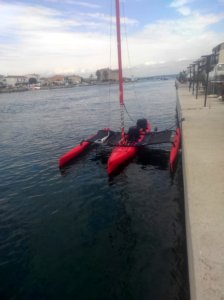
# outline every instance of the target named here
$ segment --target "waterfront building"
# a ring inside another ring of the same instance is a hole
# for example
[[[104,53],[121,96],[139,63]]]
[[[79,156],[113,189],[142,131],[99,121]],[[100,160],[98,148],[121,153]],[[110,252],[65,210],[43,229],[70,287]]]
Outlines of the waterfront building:
[[[49,86],[50,84],[49,78],[44,77],[40,77],[39,81],[41,86]]]
[[[224,64],[224,43],[222,43],[218,45],[212,49],[213,59],[212,63],[214,64],[212,65],[223,64]]]
[[[81,77],[77,75],[68,75],[70,76],[66,76],[65,79],[66,83],[70,85],[74,85],[79,84],[82,82],[82,77]]]
[[[6,78],[2,75],[0,75],[0,87],[5,87],[7,85],[6,80]]]
[[[40,81],[40,75],[38,74],[30,74],[26,75],[26,76],[28,80],[28,82],[32,81],[36,81],[38,84]]]
[[[54,85],[59,86],[64,85],[66,80],[65,81],[65,76],[61,75],[55,75],[53,76],[49,78],[48,77],[49,83],[50,85]]]
[[[97,80],[102,82],[105,81],[118,81],[119,79],[119,77],[118,70],[112,70],[108,68],[102,68],[104,69],[100,69],[96,71]]]
[[[211,65],[212,69],[209,74],[209,79],[211,82],[212,86],[215,85],[213,88],[213,91],[219,93],[217,90],[218,90],[221,88],[222,91],[224,87],[220,86],[224,84],[224,43],[221,43],[212,49]],[[218,83],[219,85],[219,86],[217,85]]]
[[[15,87],[18,86],[23,86],[28,84],[28,78],[25,76],[14,76],[10,75],[5,77],[7,86]]]

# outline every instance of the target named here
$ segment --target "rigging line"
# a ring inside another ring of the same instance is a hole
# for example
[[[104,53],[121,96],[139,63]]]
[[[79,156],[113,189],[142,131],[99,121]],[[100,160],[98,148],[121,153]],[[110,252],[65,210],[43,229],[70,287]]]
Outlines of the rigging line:
[[[110,42],[109,59],[109,67],[111,70],[112,58],[112,20],[113,16],[112,18],[113,9],[113,5],[112,1],[114,0],[111,0],[110,3],[110,25],[109,32],[110,40],[109,44]],[[108,99],[109,109],[108,120],[108,124],[109,126],[107,127],[111,127],[111,83],[109,80],[109,84]]]
[[[177,127],[175,123],[173,126],[172,124],[172,126],[167,128],[166,130],[170,130],[174,128],[175,127]]]
[[[127,109],[125,102],[124,101],[123,106],[124,108],[126,113],[128,116],[130,120],[134,122],[134,120],[131,116]],[[123,19],[125,20],[124,11],[124,7],[123,10]],[[125,21],[124,22],[125,25]]]
[[[124,22],[124,31],[126,42],[127,51],[128,57],[129,71],[132,79],[133,77],[134,79],[134,75],[132,71],[132,66],[130,56],[129,46],[128,42],[127,33],[126,16],[125,11],[125,4],[126,3],[122,2],[122,6]],[[138,98],[136,90],[135,82],[132,82],[132,84],[134,92],[135,99],[137,103],[140,110],[141,111],[142,111],[142,107],[139,102],[138,99]]]
[[[130,120],[134,122],[134,120],[129,113],[126,107],[125,103],[124,102],[124,107],[127,114],[130,119]]]

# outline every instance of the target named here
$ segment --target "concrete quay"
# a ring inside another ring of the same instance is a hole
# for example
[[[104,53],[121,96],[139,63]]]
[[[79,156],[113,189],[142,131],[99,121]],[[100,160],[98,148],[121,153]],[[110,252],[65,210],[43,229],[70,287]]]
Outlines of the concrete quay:
[[[198,100],[193,96],[186,85],[180,85],[177,91],[178,105],[178,117],[183,119],[181,123],[182,131],[182,155],[185,201],[186,228],[187,238],[189,276],[191,300],[224,300],[224,102],[216,97],[207,97],[207,107],[204,107],[204,95],[199,95]]]

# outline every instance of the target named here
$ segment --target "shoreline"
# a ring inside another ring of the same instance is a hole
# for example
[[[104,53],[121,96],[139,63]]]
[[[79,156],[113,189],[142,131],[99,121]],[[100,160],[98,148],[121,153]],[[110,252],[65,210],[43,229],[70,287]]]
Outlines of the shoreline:
[[[117,85],[119,84],[118,80],[117,82],[112,81],[112,82],[105,81],[107,82],[96,82],[72,85],[64,86],[43,86],[39,88],[31,87],[32,88],[24,87],[4,88],[0,88],[0,94],[7,93],[23,92],[32,91],[47,90],[62,89],[75,88],[91,86],[104,86],[109,85],[107,86],[113,85]],[[142,78],[132,81],[124,81],[124,84],[136,83],[138,82],[149,81],[151,82],[156,81],[160,81],[175,80],[175,78],[171,77],[168,76],[167,79],[153,78]]]
[[[7,88],[1,89],[0,90],[0,94],[3,93],[10,93],[21,92],[34,91],[47,90],[60,89],[73,88],[87,86],[91,86],[96,84],[82,84],[84,85],[80,85],[64,86],[56,86],[48,87],[32,88],[23,88],[25,87],[19,88],[13,88],[5,89]]]

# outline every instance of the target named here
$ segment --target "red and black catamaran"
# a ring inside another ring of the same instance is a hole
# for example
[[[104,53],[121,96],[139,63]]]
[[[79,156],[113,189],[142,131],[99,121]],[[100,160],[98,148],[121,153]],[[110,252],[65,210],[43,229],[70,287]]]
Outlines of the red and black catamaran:
[[[136,126],[130,127],[127,133],[125,132],[124,121],[124,106],[123,85],[122,66],[121,45],[120,22],[120,7],[119,0],[115,0],[116,6],[116,18],[117,40],[118,69],[119,73],[119,95],[121,119],[121,131],[117,132],[107,128],[100,130],[94,135],[84,140],[78,145],[59,158],[59,167],[62,168],[85,151],[92,145],[109,145],[113,147],[113,149],[109,157],[107,165],[107,170],[109,175],[114,173],[122,166],[136,156],[139,148],[147,147],[151,145],[166,143],[171,143],[170,155],[169,160],[171,173],[173,170],[175,161],[177,157],[179,146],[180,148],[180,130],[178,127],[175,131],[169,130],[159,131],[152,132],[150,123],[145,118],[137,120]]]

